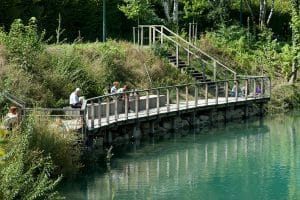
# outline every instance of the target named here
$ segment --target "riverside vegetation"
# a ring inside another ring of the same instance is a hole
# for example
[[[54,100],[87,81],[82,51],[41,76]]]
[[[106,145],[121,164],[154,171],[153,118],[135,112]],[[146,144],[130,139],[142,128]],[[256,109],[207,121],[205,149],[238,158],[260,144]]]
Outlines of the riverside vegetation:
[[[20,20],[16,20],[12,23],[10,28],[0,29],[0,91],[5,90],[24,100],[28,105],[42,107],[61,107],[67,105],[67,100],[70,93],[74,88],[79,87],[83,89],[84,96],[88,97],[97,96],[105,93],[110,83],[116,80],[133,88],[144,88],[193,82],[190,77],[176,70],[157,55],[163,53],[159,46],[152,51],[148,49],[140,49],[128,42],[111,40],[105,43],[83,43],[81,36],[71,44],[63,43],[51,44],[53,38],[47,39],[49,32],[39,31],[36,18],[32,18],[25,24]],[[284,31],[268,26],[266,21],[255,22],[251,16],[258,10],[254,5],[253,11],[248,8],[246,12],[250,20],[241,24],[228,20],[235,15],[237,6],[229,7],[223,3],[215,6],[203,2],[192,7],[190,2],[183,0],[185,16],[179,24],[183,21],[192,19],[205,24],[209,31],[203,33],[197,44],[204,50],[232,68],[240,74],[262,74],[271,76],[273,81],[273,96],[269,108],[269,112],[280,112],[299,107],[300,97],[299,86],[296,76],[299,63],[299,50],[296,45],[299,41],[299,13],[291,8],[284,7],[280,13],[275,10],[276,19],[284,18],[291,21],[291,28]],[[79,147],[76,143],[76,134],[64,134],[63,130],[53,129],[49,120],[45,119],[41,121],[38,114],[33,114],[28,117],[8,135],[5,131],[0,132],[0,182],[1,186],[0,199],[58,199],[62,198],[55,190],[56,186],[63,177],[71,177],[77,174],[81,168]],[[127,4],[119,7],[126,15],[131,12],[130,1],[123,1]],[[7,110],[8,105],[4,98],[0,96],[1,111],[3,115]],[[147,22],[142,13],[136,12],[135,16],[129,16],[134,20]],[[151,16],[157,12],[152,12],[156,6],[149,8]],[[208,15],[209,20],[204,20],[203,15]],[[175,23],[166,22],[176,28]],[[72,31],[72,39],[77,35]],[[292,39],[290,32],[295,32]],[[95,38],[92,33],[88,38]],[[284,6],[289,1],[284,1]],[[1,5],[0,10],[5,10]],[[16,1],[4,1],[10,3]],[[182,29],[182,35],[186,35]]]

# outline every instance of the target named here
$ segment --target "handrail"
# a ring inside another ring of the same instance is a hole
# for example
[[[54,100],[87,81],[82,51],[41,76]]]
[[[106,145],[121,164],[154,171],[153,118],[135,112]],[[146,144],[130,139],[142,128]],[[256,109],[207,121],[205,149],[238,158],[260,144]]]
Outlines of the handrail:
[[[91,130],[99,128],[120,121],[131,119],[137,119],[150,116],[151,115],[158,115],[162,113],[177,112],[181,110],[195,109],[202,106],[215,105],[233,102],[243,102],[248,100],[263,99],[270,98],[271,94],[271,81],[270,77],[264,76],[257,76],[259,77],[254,77],[235,79],[221,80],[213,82],[201,82],[153,88],[133,90],[119,93],[114,93],[86,99],[86,101],[83,118],[87,128]],[[231,93],[235,94],[233,97]]]
[[[25,102],[23,100],[19,99],[16,97],[12,95],[6,91],[5,90],[2,94],[4,97],[16,105],[22,108],[25,108]]]
[[[236,79],[237,73],[233,70],[219,61],[215,58],[211,56],[193,44],[187,41],[183,38],[166,27],[162,25],[140,25],[137,27],[143,30],[143,28],[149,28],[149,31],[151,31],[151,29],[154,29],[154,31],[159,33],[165,38],[166,38],[185,50],[186,52],[190,54],[195,55],[199,53],[206,57],[225,69],[233,74],[235,79]],[[172,39],[164,33],[164,30],[174,36],[182,42],[186,44],[188,46],[186,47],[185,47],[176,41]],[[195,49],[193,50],[197,52],[198,53],[193,53],[195,52],[189,50],[189,48]],[[149,39],[149,45],[151,42],[149,37]],[[204,59],[200,59],[203,61],[204,61]],[[152,34],[150,33],[149,33],[150,35]],[[199,58],[199,56],[196,57]]]
[[[270,77],[268,76],[255,76],[257,77],[243,78],[239,78],[238,80],[234,79],[221,80],[208,82],[202,82],[183,84],[171,86],[159,87],[148,89],[139,89],[135,90],[127,91],[120,93],[115,93],[103,95],[86,99],[86,102],[97,100],[100,98],[108,98],[120,95],[121,94],[139,93],[152,91],[154,90],[158,90],[176,88],[190,86],[202,85],[209,84],[216,84],[230,82],[236,81],[240,81],[252,79],[262,79],[262,78],[266,79],[270,79]]]

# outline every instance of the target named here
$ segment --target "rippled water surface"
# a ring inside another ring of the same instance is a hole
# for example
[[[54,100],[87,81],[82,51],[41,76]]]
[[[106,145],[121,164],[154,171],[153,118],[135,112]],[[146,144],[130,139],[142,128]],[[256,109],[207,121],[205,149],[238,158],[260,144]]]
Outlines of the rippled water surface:
[[[91,170],[77,180],[70,182],[64,183],[61,189],[63,195],[72,200],[125,199],[213,199],[294,199],[300,199],[300,113],[287,116],[281,116],[270,119],[233,123],[207,131],[192,130],[188,133],[184,132],[175,134],[166,135],[162,138],[129,145],[120,152],[116,152],[112,162],[110,171],[103,169]]]

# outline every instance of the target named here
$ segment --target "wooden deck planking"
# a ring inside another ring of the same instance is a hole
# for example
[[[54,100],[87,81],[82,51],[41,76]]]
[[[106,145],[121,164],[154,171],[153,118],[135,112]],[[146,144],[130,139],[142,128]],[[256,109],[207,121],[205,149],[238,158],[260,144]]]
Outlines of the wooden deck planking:
[[[179,110],[177,110],[177,104],[170,104],[169,113],[167,107],[167,106],[160,107],[159,109],[159,113],[157,112],[157,108],[155,108],[149,109],[149,114],[148,116],[146,110],[139,111],[138,113],[138,117],[136,117],[136,113],[134,112],[128,112],[128,119],[126,119],[125,113],[118,113],[118,117],[116,120],[115,115],[111,115],[110,114],[108,122],[106,117],[101,118],[101,124],[98,123],[99,119],[94,119],[94,128],[91,127],[92,122],[91,118],[87,120],[87,124],[88,130],[91,130],[100,128],[120,122],[124,122],[128,120],[143,119],[143,118],[152,117],[160,115],[174,112],[179,111],[183,111],[191,109],[200,108],[204,108],[210,106],[227,104],[226,102],[226,98],[224,97],[219,97],[217,103],[215,98],[213,99],[208,99],[208,103],[206,106],[205,99],[200,99],[197,103],[197,108],[195,105],[195,100],[190,101],[189,100],[187,105],[186,101],[180,102],[179,106]],[[228,97],[228,103],[234,103],[239,102],[252,101],[256,99],[261,99],[268,98],[270,97],[249,97],[246,99],[243,97],[238,97],[238,99],[235,98],[237,97]]]

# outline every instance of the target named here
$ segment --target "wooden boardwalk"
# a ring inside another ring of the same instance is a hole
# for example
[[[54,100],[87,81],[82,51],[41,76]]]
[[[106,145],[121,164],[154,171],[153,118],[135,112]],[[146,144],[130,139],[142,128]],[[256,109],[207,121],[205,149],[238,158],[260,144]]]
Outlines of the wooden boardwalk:
[[[132,123],[136,123],[138,121],[145,121],[159,117],[165,117],[171,115],[175,115],[179,113],[192,112],[207,109],[214,107],[224,107],[239,104],[247,104],[250,102],[264,102],[270,100],[271,88],[270,78],[266,77],[250,77],[237,80],[230,80],[183,85],[167,87],[155,88],[147,90],[139,90],[127,92],[121,95],[129,97],[117,100],[116,100],[121,94],[113,94],[87,99],[84,111],[84,116],[86,124],[87,130],[91,131],[96,129],[103,128],[113,125]],[[230,88],[236,83],[237,85],[235,92],[235,96],[230,96],[231,91]]]

